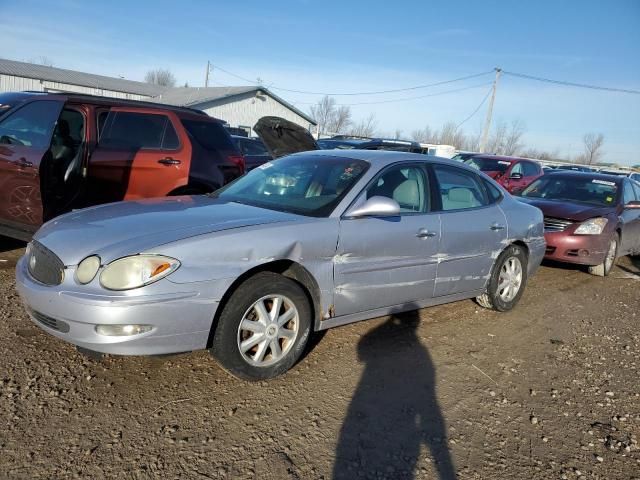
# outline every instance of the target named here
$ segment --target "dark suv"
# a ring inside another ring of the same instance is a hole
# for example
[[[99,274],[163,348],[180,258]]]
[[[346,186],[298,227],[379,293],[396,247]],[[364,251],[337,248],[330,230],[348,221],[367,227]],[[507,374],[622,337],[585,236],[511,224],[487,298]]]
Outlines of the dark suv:
[[[0,94],[0,234],[26,239],[45,221],[73,209],[109,202],[172,195],[205,193],[213,191],[244,173],[244,160],[220,121],[196,110],[151,103],[82,95],[20,92]]]

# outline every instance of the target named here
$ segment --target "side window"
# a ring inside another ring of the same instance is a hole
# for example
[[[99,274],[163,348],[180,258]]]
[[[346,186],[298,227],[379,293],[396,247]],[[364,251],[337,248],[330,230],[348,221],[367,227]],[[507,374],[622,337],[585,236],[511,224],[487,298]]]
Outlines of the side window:
[[[489,194],[490,203],[495,203],[499,201],[502,197],[503,195],[499,188],[498,188],[491,183],[483,179],[483,183],[485,184],[486,188],[486,189]]]
[[[483,206],[488,204],[481,187],[479,178],[471,172],[460,169],[437,165],[433,168],[439,185],[443,211],[454,210],[469,209]]]
[[[179,146],[179,141],[178,136],[173,125],[171,121],[167,121],[162,144],[162,148],[169,150],[176,150]]]
[[[13,113],[0,124],[0,144],[21,145],[37,148],[48,148],[53,130],[59,115],[61,106],[59,102],[49,101],[36,101],[28,104]]]
[[[523,171],[523,163],[519,162],[521,163],[516,163],[511,170],[510,174],[511,173],[512,174],[516,173],[525,176],[524,172]]]
[[[625,181],[624,183],[623,198],[624,205],[626,205],[631,202],[636,200],[636,196],[631,183],[630,181]]]
[[[631,183],[635,192],[636,200],[639,201],[640,201],[640,183],[635,183],[633,182]]]
[[[127,149],[138,149],[142,148],[153,149],[161,149],[163,137],[168,118],[164,115],[129,112],[112,112],[109,113],[100,141],[101,146],[105,147]]]
[[[523,167],[523,174],[525,177],[536,176],[540,173],[539,169],[535,164],[527,162],[525,162],[521,164]]]
[[[426,175],[422,168],[418,166],[398,166],[391,167],[382,173],[367,190],[367,199],[376,196],[380,196],[390,198],[396,200],[400,206],[401,213],[423,213],[430,210],[428,185]]]
[[[96,122],[97,120],[97,127],[98,139],[100,139],[102,133],[108,116],[109,112],[105,110],[101,110],[97,112]]]

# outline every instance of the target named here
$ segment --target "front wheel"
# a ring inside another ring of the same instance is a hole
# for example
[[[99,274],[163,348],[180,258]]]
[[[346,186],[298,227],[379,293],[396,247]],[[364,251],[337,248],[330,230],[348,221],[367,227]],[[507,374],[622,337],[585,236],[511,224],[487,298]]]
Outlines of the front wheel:
[[[618,242],[619,238],[617,232],[610,241],[608,246],[607,253],[604,260],[601,264],[593,266],[589,266],[589,273],[593,275],[598,276],[604,277],[609,275],[613,268],[617,257],[618,247]]]
[[[290,369],[300,357],[303,352],[311,331],[312,311],[307,295],[295,281],[271,272],[261,272],[245,281],[232,295],[222,311],[214,336],[211,352],[218,360],[223,368],[238,378],[255,381],[267,379],[280,375]]]
[[[497,258],[488,283],[487,292],[480,296],[476,299],[481,306],[503,312],[511,310],[518,302],[524,291],[527,279],[527,255],[525,249],[517,245],[511,245]]]

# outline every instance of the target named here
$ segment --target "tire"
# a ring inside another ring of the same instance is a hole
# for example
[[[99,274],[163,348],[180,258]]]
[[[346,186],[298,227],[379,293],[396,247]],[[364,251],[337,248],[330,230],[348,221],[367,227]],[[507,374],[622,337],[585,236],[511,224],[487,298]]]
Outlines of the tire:
[[[616,263],[617,256],[619,247],[619,235],[615,233],[610,240],[606,256],[604,260],[601,264],[593,266],[589,266],[588,269],[589,273],[596,276],[604,277],[608,276],[611,272]]]
[[[487,292],[476,298],[479,305],[483,307],[503,312],[511,310],[519,301],[525,289],[527,281],[527,269],[528,257],[524,248],[517,245],[511,245],[501,253],[494,264],[490,278],[487,287]],[[508,283],[503,289],[501,286],[506,279]],[[514,291],[510,289],[517,289]]]
[[[234,376],[244,380],[257,381],[273,378],[289,370],[301,357],[310,336],[313,315],[311,306],[306,294],[299,284],[290,279],[271,272],[261,272],[242,283],[231,296],[222,310],[213,338],[211,353],[219,362],[224,369]],[[286,322],[271,321],[276,297],[280,303],[279,319]]]

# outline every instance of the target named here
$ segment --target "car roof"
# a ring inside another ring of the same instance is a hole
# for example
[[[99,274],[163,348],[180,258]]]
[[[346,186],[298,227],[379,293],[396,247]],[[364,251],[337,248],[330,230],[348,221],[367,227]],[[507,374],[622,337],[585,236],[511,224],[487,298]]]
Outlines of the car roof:
[[[507,161],[511,162],[522,161],[528,162],[539,163],[539,162],[533,159],[524,158],[520,157],[508,156],[488,154],[479,154],[474,156],[474,158],[480,158],[493,159],[499,161]]]
[[[597,172],[588,172],[568,170],[561,170],[555,169],[552,174],[547,174],[544,176],[563,177],[584,178],[586,179],[603,180],[616,183],[617,184],[622,183],[625,177],[624,176],[616,175],[605,174]]]
[[[217,121],[222,121],[211,116],[200,110],[191,108],[165,104],[149,101],[133,100],[69,92],[61,92],[59,93],[53,92],[22,91],[24,92],[11,92],[9,98],[21,101],[25,101],[31,98],[52,98],[61,99],[67,101],[82,103],[83,102],[101,105],[116,106],[125,106],[140,107],[169,110],[178,113],[210,118]]]
[[[459,168],[463,168],[479,174],[479,171],[460,162],[442,157],[413,153],[388,150],[374,150],[358,149],[338,150],[334,149],[332,150],[315,150],[295,153],[294,156],[307,155],[322,156],[349,159],[366,161],[376,168],[381,168],[392,163],[403,162],[412,162],[443,163]]]

